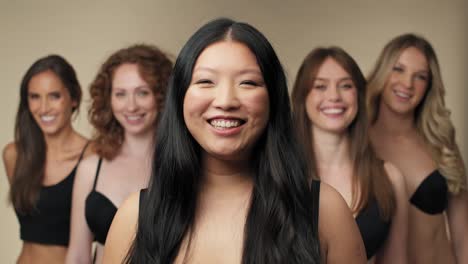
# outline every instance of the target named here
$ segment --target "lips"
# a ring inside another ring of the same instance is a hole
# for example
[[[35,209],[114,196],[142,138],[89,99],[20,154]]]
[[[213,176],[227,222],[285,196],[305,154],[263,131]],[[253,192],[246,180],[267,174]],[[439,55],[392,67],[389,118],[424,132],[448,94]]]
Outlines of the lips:
[[[345,110],[345,108],[324,108],[326,109],[322,109],[322,112],[326,114],[342,114]]]
[[[41,121],[45,123],[49,123],[53,122],[56,118],[56,115],[41,115],[40,117]]]
[[[412,96],[412,94],[401,91],[395,90],[393,91],[396,96],[401,99],[405,100],[409,100]]]
[[[130,124],[139,124],[144,121],[144,118],[146,114],[135,114],[133,115],[125,115],[125,117],[126,121]]]
[[[237,118],[212,118],[214,119],[209,119],[208,122],[210,125],[216,129],[220,130],[224,130],[231,129],[239,127],[245,123],[245,121],[241,119]]]

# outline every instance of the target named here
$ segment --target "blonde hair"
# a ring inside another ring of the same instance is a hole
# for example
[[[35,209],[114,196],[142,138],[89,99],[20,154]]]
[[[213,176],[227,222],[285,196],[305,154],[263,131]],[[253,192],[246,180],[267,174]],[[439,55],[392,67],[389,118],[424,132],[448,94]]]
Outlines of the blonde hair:
[[[375,66],[368,78],[368,94],[366,102],[369,110],[369,118],[372,124],[377,121],[382,92],[389,76],[401,53],[406,49],[412,47],[417,49],[424,54],[427,60],[430,71],[430,77],[427,91],[420,104],[416,107],[415,114],[416,127],[431,151],[432,157],[436,163],[441,173],[447,180],[450,192],[456,194],[463,190],[467,190],[465,167],[458,147],[455,141],[455,130],[450,118],[450,111],[445,105],[445,90],[442,79],[438,61],[434,50],[427,40],[419,36],[412,34],[404,34],[393,39],[385,46],[377,61]]]
[[[331,47],[329,48],[316,48],[309,53],[304,60],[298,72],[292,93],[293,117],[294,123],[299,141],[308,160],[309,172],[315,178],[319,177],[316,165],[316,160],[312,142],[312,137],[311,122],[306,112],[306,98],[310,91],[310,88],[320,68],[326,59],[330,58],[337,62],[351,77],[357,91],[358,97],[358,111],[354,119],[348,128],[348,136],[350,140],[350,151],[351,157],[354,162],[353,167],[352,190],[352,202],[351,207],[354,213],[359,212],[371,202],[376,200],[382,217],[387,220],[394,214],[396,201],[393,189],[389,178],[384,168],[384,164],[382,160],[378,159],[370,143],[368,135],[368,129],[369,125],[365,101],[366,95],[366,81],[362,73],[354,59],[339,47]]]

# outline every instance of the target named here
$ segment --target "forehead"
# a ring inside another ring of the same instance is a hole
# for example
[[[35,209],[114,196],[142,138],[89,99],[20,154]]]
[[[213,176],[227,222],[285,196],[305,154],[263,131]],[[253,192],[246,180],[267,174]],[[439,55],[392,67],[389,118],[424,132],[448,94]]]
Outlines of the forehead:
[[[322,64],[318,69],[316,78],[321,78],[325,79],[334,78],[340,78],[338,79],[350,77],[350,75],[335,59],[328,57]]]
[[[222,71],[233,70],[237,71],[244,70],[254,70],[261,74],[256,57],[252,52],[245,44],[235,41],[226,40],[214,43],[210,45],[202,51],[195,64],[194,68],[194,72],[201,70],[205,70],[207,68],[213,71]]]
[[[147,85],[147,84],[142,77],[139,70],[139,66],[137,64],[125,63],[115,68],[112,78],[112,88],[119,88],[124,89],[129,88],[133,88]]]
[[[401,63],[416,69],[417,70],[428,70],[428,64],[426,56],[418,49],[414,47],[410,47],[403,50],[398,58],[398,63]]]
[[[29,82],[28,87],[28,92],[40,93],[57,92],[67,91],[67,90],[65,86],[59,77],[53,72],[49,70],[37,74],[33,76]]]

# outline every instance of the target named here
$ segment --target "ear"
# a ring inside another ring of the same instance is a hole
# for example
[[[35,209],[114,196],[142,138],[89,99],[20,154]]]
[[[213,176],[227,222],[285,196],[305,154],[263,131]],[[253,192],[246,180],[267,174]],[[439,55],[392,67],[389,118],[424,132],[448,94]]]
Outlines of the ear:
[[[76,110],[78,107],[78,102],[76,100],[72,100],[71,104],[72,108],[72,112]]]

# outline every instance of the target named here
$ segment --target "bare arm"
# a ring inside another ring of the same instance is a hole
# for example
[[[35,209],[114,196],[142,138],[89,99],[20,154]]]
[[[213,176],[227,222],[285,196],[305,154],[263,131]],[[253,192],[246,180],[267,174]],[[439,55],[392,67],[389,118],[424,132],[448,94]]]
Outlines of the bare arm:
[[[70,240],[69,247],[67,252],[66,263],[72,264],[83,263],[92,264],[92,249],[93,235],[89,228],[85,218],[85,202],[86,198],[92,189],[98,158],[95,154],[82,161],[78,167],[73,188],[71,217]]]
[[[468,263],[468,195],[467,191],[463,191],[457,195],[450,194],[448,208],[447,213],[451,237],[453,247],[455,251],[455,256],[458,263]]]
[[[136,227],[138,222],[139,204],[139,191],[129,196],[126,201],[122,204],[114,218],[107,237],[104,252],[103,263],[121,263],[123,262],[134,239],[136,232]]]
[[[14,171],[15,163],[16,163],[17,153],[16,148],[14,143],[9,143],[4,147],[3,152],[3,158],[4,166],[5,168],[8,181],[11,184]]]
[[[395,212],[391,220],[392,220],[390,231],[383,248],[378,251],[376,262],[379,263],[401,263],[403,264],[408,263],[407,241],[408,237],[408,195],[405,181],[401,172],[393,164],[386,162],[385,165],[385,169],[389,177],[392,184],[395,196],[396,207],[395,208]]]
[[[347,205],[339,193],[331,187],[324,183],[321,183],[320,198],[319,221],[319,232],[321,244],[322,258],[322,263],[345,263],[349,264],[366,263],[366,257],[363,242],[357,226]]]

